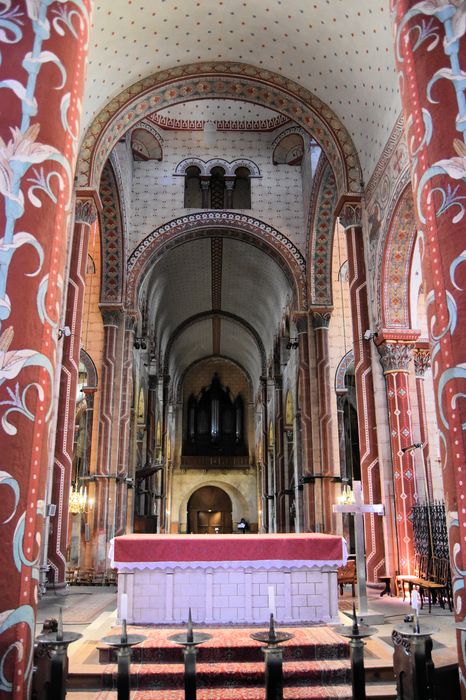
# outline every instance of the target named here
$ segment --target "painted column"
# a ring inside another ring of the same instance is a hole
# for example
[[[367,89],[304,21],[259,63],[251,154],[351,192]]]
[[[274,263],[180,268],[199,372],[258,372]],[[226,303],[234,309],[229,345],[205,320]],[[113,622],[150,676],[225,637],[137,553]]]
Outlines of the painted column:
[[[56,5],[49,0],[37,2],[3,3],[0,75],[1,101],[0,130],[1,143],[0,214],[0,428],[1,453],[0,474],[1,495],[0,534],[2,544],[0,555],[0,664],[1,670],[0,691],[3,697],[27,698],[30,688],[38,577],[47,475],[53,453],[56,406],[51,400],[56,383],[57,329],[61,313],[67,242],[73,216],[71,202],[90,25],[91,0],[84,0],[75,7],[76,21],[59,21],[59,34],[54,23]]]
[[[416,387],[419,416],[419,425],[424,475],[425,479],[427,500],[432,502],[433,494],[432,473],[431,468],[427,419],[424,386],[425,372],[431,367],[431,357],[429,343],[417,343],[413,353],[414,360]]]
[[[466,102],[464,76],[466,69],[465,30],[465,2],[456,1],[416,2],[412,0],[391,0],[397,68],[400,76],[400,87],[410,153],[411,171],[417,221],[424,247],[422,263],[431,343],[436,406],[440,436],[442,472],[448,524],[456,622],[463,623],[466,613],[466,427],[466,340],[466,280],[464,226],[464,205],[466,194]],[[466,698],[466,631],[457,630],[462,697]]]
[[[125,320],[125,329],[123,343],[123,364],[119,426],[118,462],[117,469],[117,505],[115,535],[126,533],[128,497],[128,489],[134,485],[134,473],[129,474],[130,464],[130,447],[131,419],[133,403],[133,349],[137,319],[136,314],[127,313]],[[131,483],[127,482],[128,477],[132,479]]]
[[[261,421],[261,439],[262,449],[261,472],[261,499],[263,530],[265,532],[270,532],[270,521],[268,509],[268,501],[269,487],[267,462],[268,458],[268,416],[267,377],[263,375],[260,379],[261,405],[262,410]]]
[[[95,192],[93,196],[77,198],[75,208],[75,221],[69,266],[64,325],[70,329],[70,335],[62,335],[63,348],[55,443],[55,449],[51,501],[56,507],[56,514],[52,519],[48,547],[49,583],[53,581],[54,587],[66,585],[66,552],[68,537],[68,505],[71,479],[74,442],[76,403],[85,287],[85,279],[90,229],[97,216],[98,197]]]
[[[330,380],[329,363],[328,329],[332,312],[325,310],[312,310],[312,323],[315,337],[316,353],[316,367],[318,392],[320,452],[321,457],[320,468],[320,485],[322,501],[321,531],[329,533],[335,531],[335,519],[332,512],[332,506],[334,502],[334,489],[328,477],[334,473],[334,463],[332,443],[332,424],[330,390],[332,384]]]
[[[353,343],[360,455],[361,478],[363,489],[363,498],[366,503],[382,503],[380,466],[377,442],[375,404],[370,343],[363,338],[364,332],[370,328],[363,235],[361,202],[359,197],[343,197],[336,209],[346,233],[348,259],[350,300],[352,320]],[[367,580],[373,582],[385,572],[385,560],[382,518],[370,514],[365,516],[365,540],[367,575]]]
[[[210,176],[201,176],[200,180],[201,192],[201,198],[202,208],[205,209],[210,208]]]
[[[225,209],[233,209],[233,195],[236,177],[230,177],[226,176],[224,179],[225,187]]]
[[[118,433],[114,434],[119,416],[119,379],[118,375],[119,355],[119,331],[122,321],[122,309],[120,304],[101,306],[104,330],[104,348],[101,377],[101,390],[97,460],[95,476],[96,482],[96,499],[95,503],[93,543],[94,549],[94,566],[96,570],[103,571],[106,567],[108,543],[115,532],[117,460]],[[117,414],[115,417],[115,407],[117,407]]]
[[[305,532],[315,531],[315,510],[314,485],[306,479],[314,472],[313,463],[312,425],[309,354],[308,314],[295,314],[293,319],[297,329],[299,360],[299,401],[301,416],[301,452],[302,458],[301,473],[303,477],[303,490],[302,494],[303,508],[303,526]]]
[[[399,571],[403,574],[412,574],[414,559],[414,541],[411,517],[413,505],[417,502],[417,493],[413,450],[405,450],[413,445],[412,415],[409,388],[409,364],[412,354],[413,342],[418,334],[403,333],[403,339],[399,341],[400,331],[396,331],[396,337],[385,330],[377,337],[377,342],[387,386],[387,396],[395,502],[395,510]]]

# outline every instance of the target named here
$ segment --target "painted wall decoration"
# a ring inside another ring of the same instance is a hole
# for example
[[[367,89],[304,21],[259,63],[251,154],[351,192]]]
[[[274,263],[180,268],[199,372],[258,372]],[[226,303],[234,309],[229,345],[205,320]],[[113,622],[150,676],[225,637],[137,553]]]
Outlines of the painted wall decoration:
[[[360,191],[361,173],[359,161],[351,138],[345,128],[330,108],[301,86],[269,71],[239,63],[213,62],[196,64],[164,71],[143,79],[113,99],[96,118],[88,130],[82,145],[78,170],[79,186],[87,186],[99,179],[102,168],[112,148],[125,132],[143,118],[152,114],[163,108],[193,99],[220,98],[245,100],[271,108],[293,120],[316,139],[326,153],[334,171],[340,193]]]
[[[135,308],[138,286],[159,252],[168,250],[168,245],[179,245],[181,235],[184,241],[202,235],[228,235],[228,230],[234,233],[235,237],[242,238],[276,256],[286,275],[290,278],[291,286],[295,289],[299,308],[306,308],[306,263],[301,253],[285,235],[263,222],[245,215],[214,210],[216,211],[205,211],[175,219],[149,234],[133,252],[128,259],[127,276],[126,303],[129,308]]]
[[[100,185],[99,192],[102,203],[102,212],[101,216],[102,228],[102,245],[103,253],[102,258],[104,262],[102,273],[101,301],[106,303],[121,301],[124,287],[124,240],[120,206],[120,199],[114,172],[111,165],[108,161],[103,170]]]
[[[332,285],[331,272],[333,245],[333,237],[335,225],[335,218],[334,214],[337,197],[337,189],[334,174],[328,162],[321,174],[321,178],[316,192],[312,191],[317,200],[313,206],[314,212],[309,229],[309,254],[308,263],[310,278],[309,282],[310,286],[309,296],[311,304],[324,305],[332,305]]]
[[[389,223],[389,227],[384,246],[381,252],[381,282],[379,292],[381,296],[381,324],[383,328],[410,328],[410,272],[413,249],[417,232],[411,187],[407,186],[399,202],[393,217]]]
[[[465,346],[466,311],[465,224],[466,180],[466,129],[465,58],[466,4],[461,0],[426,0],[419,2],[411,0],[392,1],[395,35],[395,47],[406,126],[416,213],[423,249],[423,269],[432,353],[432,364],[441,447],[441,456],[448,524],[456,622],[462,622],[466,615],[466,563],[464,558],[466,533],[466,508],[458,508],[466,496],[465,464],[466,388],[466,351]],[[458,630],[458,645],[462,694],[466,698],[466,632]]]
[[[0,693],[2,697],[27,698],[29,693],[32,669],[32,653],[47,470],[51,454],[52,396],[56,381],[57,343],[67,238],[73,214],[71,203],[74,167],[77,155],[85,63],[90,22],[90,0],[75,0],[65,3],[47,0],[3,3],[0,10],[0,95],[2,107],[0,126],[0,335],[0,438],[2,445],[0,468],[1,506],[0,526],[3,545],[0,554],[0,566],[3,574],[0,583]]]

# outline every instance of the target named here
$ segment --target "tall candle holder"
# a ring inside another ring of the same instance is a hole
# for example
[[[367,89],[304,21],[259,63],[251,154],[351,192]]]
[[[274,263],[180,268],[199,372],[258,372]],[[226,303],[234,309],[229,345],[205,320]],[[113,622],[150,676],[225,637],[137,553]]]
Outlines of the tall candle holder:
[[[127,621],[123,618],[121,635],[113,635],[105,637],[102,640],[104,643],[116,649],[117,653],[118,674],[117,679],[117,700],[129,700],[130,696],[130,671],[131,649],[134,646],[146,640],[146,636],[138,634],[127,634]]]
[[[212,638],[212,636],[206,633],[194,632],[191,613],[189,608],[187,631],[182,633],[176,634],[169,637],[170,640],[183,646],[183,651],[185,671],[184,675],[185,695],[185,700],[196,700],[196,668],[197,646],[202,643]]]
[[[68,646],[82,637],[81,633],[69,632],[64,631],[63,626],[63,617],[62,610],[60,607],[57,631],[44,633],[38,636],[35,641],[39,644],[49,649],[51,662],[50,670],[49,687],[47,690],[47,697],[51,700],[64,700],[66,695],[66,681],[68,662]]]

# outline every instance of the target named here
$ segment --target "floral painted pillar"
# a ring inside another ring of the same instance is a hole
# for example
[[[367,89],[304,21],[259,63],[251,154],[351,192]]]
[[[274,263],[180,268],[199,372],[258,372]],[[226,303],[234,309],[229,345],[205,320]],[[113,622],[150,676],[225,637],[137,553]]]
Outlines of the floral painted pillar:
[[[2,697],[27,698],[30,691],[34,629],[37,599],[38,567],[44,518],[44,504],[47,474],[54,438],[52,430],[54,411],[52,397],[55,384],[57,332],[61,309],[67,240],[73,214],[71,203],[74,171],[77,151],[90,23],[91,0],[84,0],[55,15],[57,4],[49,0],[38,2],[3,2],[0,14],[0,434],[1,445],[0,472],[0,535],[2,543],[0,554],[0,693]]]
[[[301,435],[300,437],[301,449],[303,488],[302,500],[303,504],[303,525],[305,533],[315,531],[315,509],[314,486],[306,477],[311,475],[313,471],[313,452],[312,429],[310,373],[309,358],[309,343],[308,320],[307,314],[296,314],[293,318],[297,330],[298,338],[299,366],[299,396]]]
[[[381,503],[381,480],[377,441],[375,404],[370,343],[364,339],[364,332],[370,328],[362,223],[362,213],[360,196],[344,196],[338,204],[337,213],[346,233],[349,274],[349,283],[352,324],[359,439],[361,478],[363,489],[364,503]],[[365,516],[365,538],[367,577],[368,581],[377,581],[377,577],[385,572],[385,561],[382,518],[371,514]]]
[[[332,311],[325,309],[312,309],[312,325],[314,330],[316,350],[316,364],[318,392],[320,449],[321,461],[320,465],[322,504],[322,520],[323,532],[334,532],[334,517],[332,511],[332,506],[334,502],[334,489],[329,478],[335,471],[332,444],[332,433],[331,388],[329,361],[328,330]]]
[[[417,343],[413,353],[414,363],[417,398],[419,417],[419,426],[424,474],[427,499],[432,502],[433,496],[433,488],[429,444],[426,407],[424,387],[425,373],[431,366],[431,356],[429,343],[421,341]]]
[[[409,364],[412,354],[413,344],[419,332],[406,332],[396,331],[396,335],[384,330],[377,336],[377,344],[386,381],[388,410],[395,502],[395,509],[399,571],[403,574],[413,574],[414,552],[413,526],[411,518],[413,505],[417,502],[414,456],[412,450],[405,449],[413,446],[413,436],[412,415],[409,388]]]
[[[436,407],[440,436],[442,469],[448,524],[456,623],[463,623],[466,613],[466,405],[464,397],[466,393],[466,246],[465,242],[466,160],[466,106],[465,83],[466,61],[466,3],[461,0],[391,0],[395,42],[395,51],[406,129],[407,142],[411,151],[412,180],[418,227],[421,232],[424,249],[422,264],[429,322]],[[466,631],[458,629],[459,663],[463,697],[466,697]]]
[[[90,229],[97,216],[98,196],[96,192],[77,196],[75,208],[75,220],[69,266],[64,323],[70,330],[70,335],[62,335],[63,348],[55,443],[55,449],[51,501],[56,507],[56,513],[52,519],[48,547],[49,583],[53,582],[54,586],[65,586],[68,509],[69,494],[72,475],[72,465],[74,441],[76,403],[85,287],[85,279]]]

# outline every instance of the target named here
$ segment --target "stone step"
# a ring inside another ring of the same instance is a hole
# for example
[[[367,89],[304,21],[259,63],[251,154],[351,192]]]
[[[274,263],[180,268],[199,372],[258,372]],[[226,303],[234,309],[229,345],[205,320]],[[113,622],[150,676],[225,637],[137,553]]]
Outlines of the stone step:
[[[285,688],[283,694],[284,700],[319,700],[323,698],[330,700],[352,700],[351,687],[346,686],[312,687],[299,687]],[[236,687],[232,688],[223,687],[214,689],[206,688],[197,688],[197,700],[265,700],[265,688]],[[140,690],[132,691],[132,700],[184,700],[184,690],[166,690]],[[117,700],[117,691],[103,691],[95,696],[95,700]]]
[[[245,687],[257,686],[264,688],[264,661],[260,663],[250,662],[197,663],[196,676],[198,688]],[[319,686],[340,685],[350,683],[350,666],[347,660],[333,660],[331,661],[299,661],[289,662],[284,665],[284,683],[287,687],[304,685],[309,686]],[[132,664],[131,669],[131,680],[133,687],[140,689],[162,688],[169,689],[183,688],[184,682],[184,665],[179,663],[165,664]],[[117,677],[117,668],[115,664],[110,664],[102,669],[102,676],[103,687],[112,688],[116,687]]]
[[[278,630],[289,632],[295,636],[282,645],[284,662],[302,660],[343,659],[349,658],[349,647],[347,641],[335,633],[331,628],[322,626],[300,628],[289,627]],[[198,662],[263,662],[262,644],[249,637],[257,628],[224,629],[220,628],[203,628],[196,631],[209,633],[212,638],[198,647]],[[148,628],[131,626],[127,632],[147,635],[146,641],[132,649],[132,663],[178,663],[182,657],[182,648],[169,639],[170,636],[185,630],[181,628]],[[98,646],[100,663],[116,662],[116,651],[102,644]],[[120,634],[118,628],[114,634]]]

